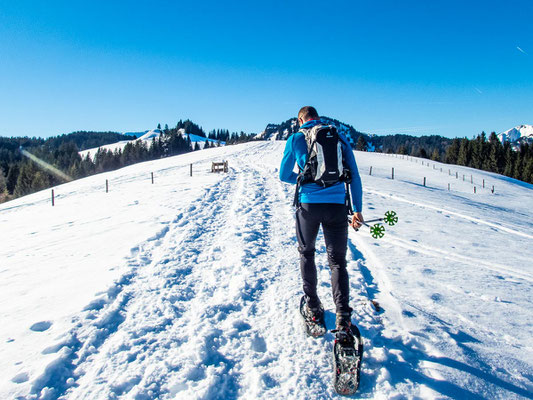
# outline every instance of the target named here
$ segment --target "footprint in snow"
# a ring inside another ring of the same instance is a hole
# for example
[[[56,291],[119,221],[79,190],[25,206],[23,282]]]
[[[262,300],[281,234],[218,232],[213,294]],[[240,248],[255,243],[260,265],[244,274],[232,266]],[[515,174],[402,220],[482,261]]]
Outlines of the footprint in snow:
[[[52,322],[48,321],[43,321],[35,323],[29,329],[35,332],[42,332],[47,330],[52,326]]]
[[[442,295],[438,293],[435,293],[430,296],[430,297],[433,301],[438,302],[440,302],[442,299]]]
[[[28,381],[29,379],[29,374],[26,372],[22,372],[13,377],[11,380],[14,383],[20,384]]]
[[[264,353],[267,351],[267,347],[266,342],[263,337],[259,336],[260,335],[255,335],[252,340],[252,349],[256,352]]]

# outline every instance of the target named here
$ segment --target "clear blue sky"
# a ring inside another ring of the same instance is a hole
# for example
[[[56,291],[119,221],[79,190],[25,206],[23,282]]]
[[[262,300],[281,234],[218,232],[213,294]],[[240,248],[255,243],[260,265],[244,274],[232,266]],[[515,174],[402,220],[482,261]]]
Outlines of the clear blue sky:
[[[320,113],[344,121],[365,132],[381,134],[394,133],[431,134],[472,137],[483,130],[499,132],[524,123],[533,125],[533,0],[484,1],[280,1],[80,1],[50,1],[0,0],[0,136],[51,136],[78,130],[138,131],[153,128],[159,123],[173,125],[180,119],[190,118],[207,130],[220,127],[232,131],[259,132],[270,122],[280,122],[294,116],[302,105],[314,105]]]

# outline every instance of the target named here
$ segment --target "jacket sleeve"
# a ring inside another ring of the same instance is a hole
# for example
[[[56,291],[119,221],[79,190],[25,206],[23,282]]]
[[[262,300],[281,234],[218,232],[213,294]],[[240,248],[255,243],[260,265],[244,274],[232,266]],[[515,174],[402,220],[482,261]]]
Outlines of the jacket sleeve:
[[[293,147],[294,141],[294,135],[287,140],[283,156],[280,167],[279,176],[281,181],[293,184],[296,184],[298,175],[293,171],[296,160]]]
[[[344,144],[343,148],[344,156],[347,165],[351,172],[351,178],[350,189],[352,200],[353,207],[355,212],[362,212],[362,197],[363,192],[362,188],[362,184],[355,158],[351,147],[347,139],[343,137],[342,139]]]

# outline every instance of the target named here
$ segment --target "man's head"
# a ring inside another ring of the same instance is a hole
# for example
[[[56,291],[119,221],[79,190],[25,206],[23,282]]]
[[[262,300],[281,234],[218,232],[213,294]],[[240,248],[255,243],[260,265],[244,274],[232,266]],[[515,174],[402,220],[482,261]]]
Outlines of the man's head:
[[[316,120],[320,118],[315,108],[311,106],[306,106],[301,108],[298,114],[298,121],[300,125],[302,125],[307,122],[311,120]]]

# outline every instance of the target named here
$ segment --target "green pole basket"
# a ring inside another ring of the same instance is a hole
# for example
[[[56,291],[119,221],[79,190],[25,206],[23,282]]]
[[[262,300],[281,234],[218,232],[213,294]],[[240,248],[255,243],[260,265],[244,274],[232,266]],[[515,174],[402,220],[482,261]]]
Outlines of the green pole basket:
[[[384,222],[386,223],[390,226],[394,226],[398,221],[398,217],[395,211],[388,211],[385,213]]]
[[[381,238],[383,238],[385,233],[385,228],[383,225],[379,224],[376,224],[372,226],[371,225],[370,230],[371,236],[376,239]]]

